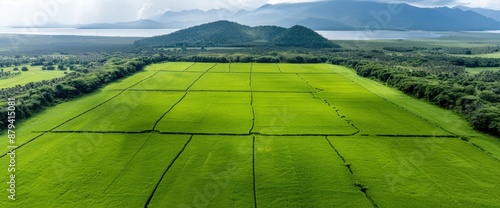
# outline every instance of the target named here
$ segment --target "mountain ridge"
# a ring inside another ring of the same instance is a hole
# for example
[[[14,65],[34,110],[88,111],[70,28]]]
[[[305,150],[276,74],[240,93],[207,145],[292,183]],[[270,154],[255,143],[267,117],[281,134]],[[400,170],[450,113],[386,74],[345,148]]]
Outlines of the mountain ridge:
[[[192,27],[174,32],[170,34],[137,40],[134,44],[139,46],[156,47],[213,47],[256,46],[300,47],[307,48],[326,48],[339,47],[309,28],[297,25],[287,29],[282,27],[274,26],[260,26],[252,27],[225,20],[221,20]]]
[[[81,28],[138,28],[163,28],[178,29],[191,27],[202,24],[222,20],[228,20],[251,26],[268,25],[275,25],[288,28],[298,24],[316,30],[418,30],[441,31],[466,31],[489,30],[500,30],[500,11],[475,9],[460,7],[451,8],[447,7],[426,8],[416,7],[405,3],[393,4],[365,1],[331,0],[325,1],[294,3],[266,4],[251,11],[244,10],[232,11],[225,9],[214,9],[205,11],[199,10],[188,10],[177,12],[170,11],[151,17],[148,22],[134,22],[124,23],[83,25]],[[391,7],[400,9],[400,12],[391,12]]]

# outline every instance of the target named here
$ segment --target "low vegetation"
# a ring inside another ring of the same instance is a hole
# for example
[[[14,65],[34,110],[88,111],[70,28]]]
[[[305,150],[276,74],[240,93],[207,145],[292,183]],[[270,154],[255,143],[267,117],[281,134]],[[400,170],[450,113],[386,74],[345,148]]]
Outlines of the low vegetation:
[[[470,206],[497,206],[498,189],[493,184],[498,181],[500,152],[489,151],[488,142],[495,146],[499,141],[469,129],[450,127],[446,122],[464,123],[455,116],[439,116],[439,120],[426,112],[448,112],[428,104],[408,107],[410,103],[421,102],[374,81],[359,77],[350,69],[329,64],[255,64],[251,63],[227,64],[210,63],[177,63],[167,62],[147,66],[144,70],[99,89],[95,92],[52,107],[18,124],[20,161],[18,176],[23,179],[19,195],[28,196],[13,206],[30,207],[61,203],[75,207],[104,206],[205,206],[209,207],[230,206],[291,207],[314,205],[329,207],[373,207],[398,206],[402,203],[415,207],[426,207],[438,204],[443,207]],[[119,66],[128,62],[111,59],[107,65]],[[9,158],[4,154],[0,158],[0,165],[7,165]],[[13,205],[5,201],[0,201],[0,207]],[[6,173],[0,173],[0,177],[7,177]]]

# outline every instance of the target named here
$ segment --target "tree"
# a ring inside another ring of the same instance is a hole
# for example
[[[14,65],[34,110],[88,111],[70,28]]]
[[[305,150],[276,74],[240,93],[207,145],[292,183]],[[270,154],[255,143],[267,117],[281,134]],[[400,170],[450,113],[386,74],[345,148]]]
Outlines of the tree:
[[[19,70],[16,66],[13,70],[14,71],[18,71]]]
[[[59,64],[57,68],[59,69],[57,70],[66,70],[65,66],[63,64]]]
[[[25,66],[24,65],[21,69],[21,71],[28,71],[28,68]]]

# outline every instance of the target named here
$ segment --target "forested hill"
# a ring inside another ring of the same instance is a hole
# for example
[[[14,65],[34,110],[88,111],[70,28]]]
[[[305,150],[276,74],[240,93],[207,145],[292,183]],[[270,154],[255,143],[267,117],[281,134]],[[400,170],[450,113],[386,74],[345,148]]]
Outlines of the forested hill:
[[[312,30],[302,26],[294,26],[289,29],[275,26],[263,26],[251,27],[228,21],[218,21],[180,30],[170,34],[139,40],[134,43],[139,46],[151,46],[156,47],[160,46],[173,47],[187,46],[188,47],[203,47],[226,46],[271,46],[317,48],[329,48],[338,46]]]

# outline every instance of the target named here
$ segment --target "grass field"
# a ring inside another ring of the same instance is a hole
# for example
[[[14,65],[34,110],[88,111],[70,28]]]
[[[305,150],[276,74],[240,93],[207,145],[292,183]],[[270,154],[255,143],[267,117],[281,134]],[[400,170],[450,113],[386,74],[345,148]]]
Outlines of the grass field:
[[[500,67],[481,67],[479,68],[466,68],[466,71],[472,74],[479,74],[480,72],[487,71],[500,71]]]
[[[37,82],[45,80],[49,80],[55,78],[63,77],[65,76],[64,71],[54,70],[56,71],[44,71],[41,66],[34,66],[36,67],[26,66],[29,70],[25,72],[21,72],[21,69],[24,66],[18,66],[19,70],[21,73],[21,75],[14,76],[6,79],[0,79],[0,89],[13,87],[19,85],[23,86],[31,82]],[[14,67],[10,67],[6,68],[3,68],[5,72],[9,71],[13,71]]]
[[[500,139],[473,131],[463,118],[456,114],[408,96],[372,80],[358,77],[353,70],[333,65],[175,63],[162,63],[149,66],[142,72],[109,85],[97,92],[78,99],[57,105],[17,125],[17,198],[15,202],[0,199],[0,207],[263,207],[429,207],[500,207]],[[7,168],[10,159],[5,149],[0,156],[0,166]],[[0,178],[8,179],[8,171],[1,171]],[[469,137],[468,141],[460,140],[460,136]],[[0,145],[8,146],[5,138]]]

